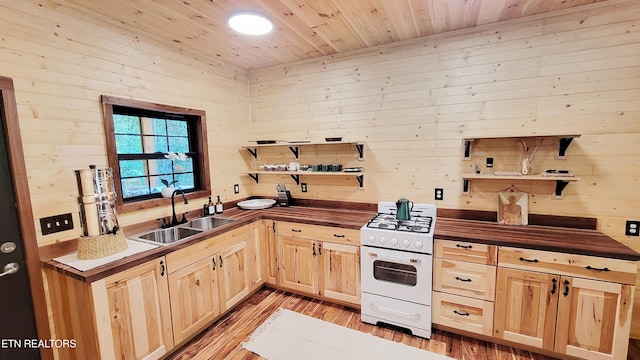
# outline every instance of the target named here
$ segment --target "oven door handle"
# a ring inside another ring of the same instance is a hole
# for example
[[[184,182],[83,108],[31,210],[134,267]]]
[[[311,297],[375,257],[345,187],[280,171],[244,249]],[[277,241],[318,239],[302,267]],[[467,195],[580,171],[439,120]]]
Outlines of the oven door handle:
[[[384,307],[382,307],[372,303],[370,303],[369,306],[372,311],[376,311],[382,313],[388,314],[389,315],[402,317],[416,320],[420,321],[420,314],[418,313],[408,313],[391,309]]]
[[[369,256],[380,260],[385,261],[400,263],[409,265],[422,263],[421,262],[421,260],[416,258],[408,258],[398,257],[386,255],[380,255],[376,253],[372,252],[368,252]]]

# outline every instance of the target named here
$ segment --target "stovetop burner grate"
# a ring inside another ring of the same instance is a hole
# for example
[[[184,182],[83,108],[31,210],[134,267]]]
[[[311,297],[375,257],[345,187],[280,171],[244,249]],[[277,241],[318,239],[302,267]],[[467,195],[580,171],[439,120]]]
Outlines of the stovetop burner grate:
[[[430,233],[433,220],[433,218],[429,216],[412,217],[410,220],[397,220],[394,215],[384,214],[378,214],[368,222],[367,227],[370,228],[382,229],[418,233]]]

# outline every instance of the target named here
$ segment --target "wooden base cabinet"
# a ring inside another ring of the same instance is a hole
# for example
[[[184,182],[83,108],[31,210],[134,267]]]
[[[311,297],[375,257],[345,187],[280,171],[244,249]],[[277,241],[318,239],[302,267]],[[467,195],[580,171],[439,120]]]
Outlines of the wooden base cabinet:
[[[496,274],[496,258],[497,250],[496,246],[436,239],[434,249],[434,268],[432,314],[432,323],[488,336],[492,336]]]
[[[277,227],[279,286],[294,291],[310,294],[318,295],[325,298],[356,305],[360,305],[360,261],[359,230],[353,230],[313,225],[282,222],[278,222]],[[323,241],[329,239],[334,241]]]
[[[228,232],[180,250],[167,254],[167,263],[170,270],[169,279],[169,296],[171,300],[171,309],[174,339],[176,344],[186,339],[199,331],[220,315],[248,296],[250,292],[250,265],[252,251],[249,246],[249,227],[245,226]]]
[[[606,266],[602,266],[603,259],[530,250],[500,248],[499,263],[504,259],[504,265],[518,267],[518,269],[498,266],[496,308],[494,327],[494,336],[502,339],[584,359],[626,359],[631,321],[634,285],[617,283],[616,279],[634,280],[624,272],[635,272],[635,264],[620,260],[609,259]],[[556,269],[557,273],[540,272]],[[590,273],[594,279],[583,278]]]
[[[76,339],[76,349],[66,348],[58,349],[58,357],[65,359],[158,359],[173,347],[165,257],[161,257],[108,277],[91,283],[82,282],[51,269],[45,269],[49,288],[55,337],[61,339]]]
[[[251,283],[251,290],[256,289],[265,283],[273,285],[277,285],[278,281],[277,255],[276,236],[275,221],[263,219],[254,222],[250,224],[251,242]]]

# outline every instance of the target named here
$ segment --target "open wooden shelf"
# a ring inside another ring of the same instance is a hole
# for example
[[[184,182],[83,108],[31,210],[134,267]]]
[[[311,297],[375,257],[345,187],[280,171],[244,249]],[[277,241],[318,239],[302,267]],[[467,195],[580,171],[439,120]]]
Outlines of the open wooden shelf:
[[[463,193],[469,193],[469,184],[472,179],[481,180],[516,180],[539,181],[556,181],[556,188],[553,196],[557,198],[562,198],[562,192],[567,185],[571,182],[575,182],[580,180],[580,177],[570,176],[554,176],[532,175],[523,175],[519,176],[515,175],[498,175],[484,174],[462,173],[463,183]]]
[[[360,160],[364,160],[364,147],[365,143],[357,141],[336,141],[334,142],[279,142],[272,144],[259,144],[246,146],[242,147],[247,150],[253,157],[257,159],[258,155],[258,149],[268,147],[288,147],[295,157],[297,159],[299,159],[301,146],[336,145],[346,144],[349,145],[354,145],[358,154]]]
[[[250,171],[246,173],[258,184],[260,175],[289,175],[293,178],[297,185],[301,184],[300,183],[300,176],[347,176],[356,177],[359,183],[359,187],[363,187],[364,172],[346,172],[342,171],[338,172],[312,171]]]
[[[566,159],[566,151],[574,138],[582,136],[578,134],[573,135],[542,135],[520,136],[498,136],[476,137],[463,138],[464,146],[464,159],[468,161],[471,157],[472,147],[472,143],[477,140],[490,139],[496,140],[499,139],[552,139],[558,142],[558,151],[556,155],[556,159]]]

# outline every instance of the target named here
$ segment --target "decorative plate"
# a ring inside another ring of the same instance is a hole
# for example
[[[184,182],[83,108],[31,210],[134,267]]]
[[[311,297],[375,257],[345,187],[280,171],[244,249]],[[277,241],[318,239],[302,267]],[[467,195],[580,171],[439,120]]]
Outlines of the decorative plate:
[[[277,202],[273,199],[252,199],[250,200],[243,201],[238,203],[237,206],[243,209],[265,209],[271,207]]]

